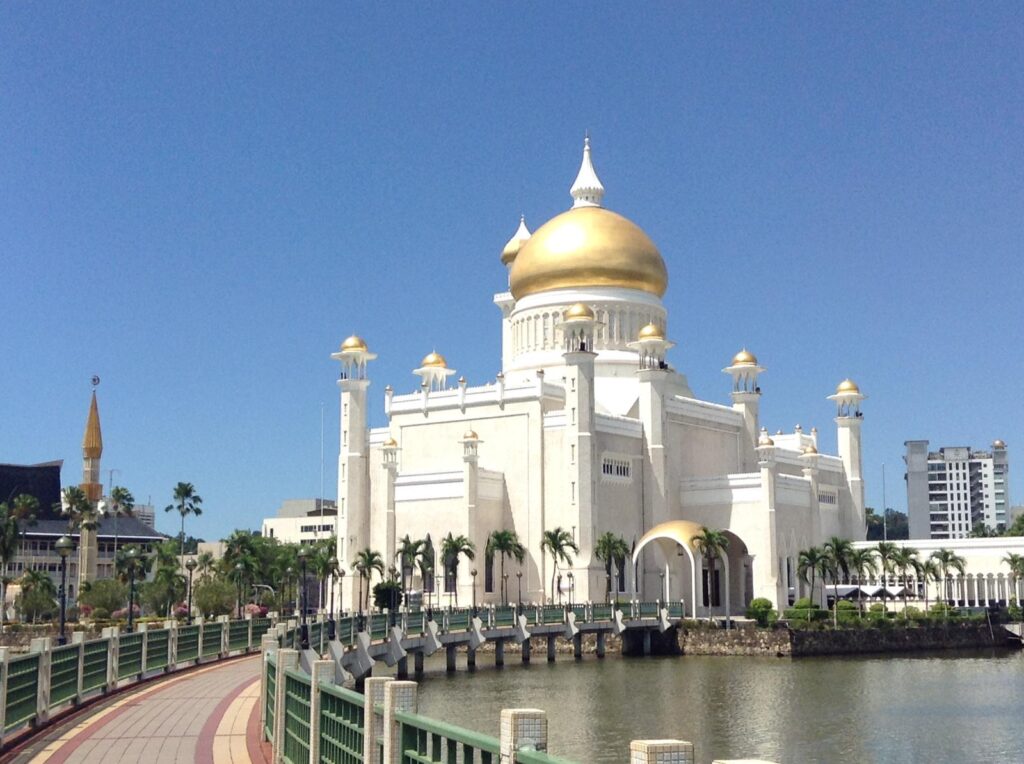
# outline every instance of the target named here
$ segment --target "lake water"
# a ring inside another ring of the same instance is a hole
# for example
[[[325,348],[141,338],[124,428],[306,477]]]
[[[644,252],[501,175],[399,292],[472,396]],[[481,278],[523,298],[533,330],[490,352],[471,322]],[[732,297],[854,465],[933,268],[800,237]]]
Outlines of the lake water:
[[[554,665],[538,659],[525,668],[511,652],[503,670],[488,665],[493,656],[479,654],[477,671],[445,675],[442,663],[428,658],[426,676],[419,689],[421,713],[496,736],[501,708],[534,706],[548,712],[550,752],[578,762],[626,762],[630,739],[669,737],[692,741],[701,764],[716,758],[759,758],[786,763],[944,762],[1024,762],[1024,652],[947,652],[939,654],[795,659],[731,657],[587,658],[578,663],[562,654]]]

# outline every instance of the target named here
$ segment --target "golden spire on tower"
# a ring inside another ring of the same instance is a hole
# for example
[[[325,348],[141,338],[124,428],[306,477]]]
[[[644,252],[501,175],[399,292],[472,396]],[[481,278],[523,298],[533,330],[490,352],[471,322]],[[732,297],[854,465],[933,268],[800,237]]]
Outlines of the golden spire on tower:
[[[82,444],[83,452],[83,456],[90,458],[101,458],[103,447],[102,438],[97,401],[95,390],[93,390],[91,402],[84,436]]]

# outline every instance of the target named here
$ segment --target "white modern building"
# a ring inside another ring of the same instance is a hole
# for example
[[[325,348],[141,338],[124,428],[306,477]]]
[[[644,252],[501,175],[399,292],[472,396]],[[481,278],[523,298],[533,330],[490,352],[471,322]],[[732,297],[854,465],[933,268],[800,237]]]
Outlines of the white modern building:
[[[330,500],[312,499],[284,500],[275,517],[264,519],[261,528],[261,534],[265,537],[274,538],[283,543],[311,543],[328,539],[338,534],[338,516],[336,503]]]
[[[1001,440],[994,441],[990,451],[976,451],[966,447],[944,447],[931,452],[928,440],[906,441],[906,476],[910,538],[953,539],[968,538],[975,524],[982,523],[993,530],[1007,527],[1009,512],[1007,445]]]
[[[782,605],[795,585],[798,552],[833,535],[863,540],[865,531],[861,449],[861,390],[850,380],[843,381],[832,396],[839,454],[819,454],[817,429],[800,427],[770,435],[760,423],[763,366],[745,349],[727,362],[719,402],[699,397],[681,367],[669,362],[669,317],[662,300],[668,286],[668,269],[657,247],[639,226],[603,206],[604,189],[593,168],[589,141],[571,194],[573,206],[530,233],[523,221],[500,255],[508,270],[508,285],[494,297],[501,321],[501,368],[491,380],[468,381],[438,352],[429,353],[413,368],[415,383],[383,387],[384,427],[369,428],[370,364],[376,356],[358,335],[346,339],[333,357],[340,362],[339,560],[349,569],[358,551],[369,546],[393,564],[400,537],[428,538],[435,560],[434,577],[441,578],[440,544],[447,532],[468,537],[479,551],[474,563],[461,562],[456,583],[460,603],[471,601],[471,568],[481,569],[477,600],[496,601],[499,587],[485,594],[488,563],[483,554],[488,535],[497,528],[514,530],[528,551],[524,564],[508,563],[510,598],[515,599],[520,578],[524,600],[552,599],[566,590],[570,574],[576,600],[603,599],[607,582],[603,563],[594,555],[595,541],[606,531],[622,536],[633,550],[633,561],[614,587],[637,597],[683,599],[688,614],[706,594],[717,611],[740,612],[753,596],[762,596]],[[728,557],[706,573],[692,539],[704,526],[726,532]],[[580,548],[571,565],[557,567],[540,550],[544,532],[557,528],[570,532]],[[415,573],[412,588],[432,588]],[[827,416],[826,406],[818,403],[813,417]]]

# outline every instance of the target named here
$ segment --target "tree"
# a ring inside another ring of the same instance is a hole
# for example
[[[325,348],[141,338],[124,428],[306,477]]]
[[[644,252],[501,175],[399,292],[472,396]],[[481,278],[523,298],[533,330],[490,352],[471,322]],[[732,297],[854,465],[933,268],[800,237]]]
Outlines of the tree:
[[[880,567],[883,589],[886,585],[886,576],[892,573],[891,559],[898,548],[896,544],[892,542],[883,541],[876,545],[875,550],[878,555],[880,562]]]
[[[506,604],[509,600],[507,590],[507,581],[504,573],[506,556],[512,556],[520,565],[525,559],[526,549],[519,539],[517,533],[513,530],[503,530],[494,530],[488,537],[486,549],[487,556],[492,557],[496,552],[500,557],[501,593],[501,601]]]
[[[853,549],[851,541],[833,535],[824,545],[824,551],[831,557],[833,572],[833,584],[848,583],[851,568],[850,560]],[[843,577],[840,582],[840,573]]]
[[[863,615],[863,592],[862,588],[866,578],[870,575],[874,575],[877,570],[877,565],[875,559],[874,551],[866,548],[852,550],[850,556],[850,566],[856,572],[858,581],[858,606]]]
[[[93,610],[104,609],[108,614],[124,606],[128,597],[127,586],[115,579],[96,580],[86,589],[79,592],[78,599],[79,606],[87,606]]]
[[[815,591],[815,584],[818,573],[823,569],[823,565],[827,563],[827,556],[821,548],[817,547],[811,547],[807,549],[800,551],[798,558],[798,574],[802,581],[809,584],[812,602]]]
[[[173,606],[184,599],[186,594],[186,577],[178,572],[176,567],[161,566],[156,569],[152,580],[141,587],[140,599],[150,611],[170,617]]]
[[[613,562],[621,570],[624,563],[629,554],[629,546],[622,537],[610,532],[605,532],[599,537],[595,546],[595,556],[605,563],[606,577],[606,599],[611,602],[611,594],[612,568]]]
[[[941,578],[943,582],[943,592],[944,618],[948,618],[948,600],[950,596],[949,589],[950,578],[949,577],[949,569],[957,570],[963,576],[965,569],[965,563],[964,559],[948,548],[940,548],[932,553],[931,558],[934,559],[939,567]]]
[[[691,538],[692,543],[705,562],[705,568],[708,616],[710,619],[712,606],[715,563],[717,558],[724,558],[729,542],[728,538],[723,531],[702,526],[700,532]]]
[[[166,512],[176,511],[180,514],[181,520],[180,543],[181,568],[184,569],[185,518],[189,513],[197,517],[202,514],[202,499],[195,491],[193,484],[186,482],[178,482],[174,489],[173,494],[174,503],[164,508]]]
[[[79,486],[70,486],[62,490],[63,512],[67,515],[69,527],[72,533],[80,533],[84,530],[95,530],[98,526],[98,519],[95,505],[89,500],[85,492]]]
[[[1016,516],[1013,522],[1003,533],[1004,536],[1024,536],[1024,513]]]
[[[909,523],[907,514],[890,508],[885,511],[885,524],[883,529],[883,515],[877,514],[871,507],[865,508],[867,531],[866,539],[870,541],[897,540],[905,540],[909,538]]]
[[[928,582],[939,582],[940,570],[935,560],[931,558],[922,559],[918,558],[915,565],[916,574],[923,583],[923,587],[925,603],[925,612],[929,610]]]
[[[401,584],[403,597],[408,587],[408,581],[418,561],[422,561],[426,545],[425,539],[413,539],[407,534],[399,540],[397,552],[401,573]]]
[[[12,507],[6,503],[0,503],[0,627],[2,627],[6,613],[6,588],[9,562],[16,556],[20,544],[19,525]]]
[[[568,566],[572,566],[572,558],[569,553],[579,554],[579,548],[570,532],[558,526],[551,530],[543,532],[541,546],[542,554],[549,552],[553,560],[552,579],[552,601],[554,601],[555,584],[559,561],[563,561]],[[561,594],[559,589],[558,594],[560,600]]]
[[[1007,564],[1010,569],[1010,581],[1013,593],[1013,599],[1019,607],[1020,603],[1020,598],[1018,592],[1018,588],[1020,579],[1024,578],[1024,555],[1013,553],[1009,553],[1001,560]]]
[[[368,608],[368,604],[370,592],[370,584],[373,572],[376,571],[383,577],[385,567],[383,558],[379,552],[368,547],[361,550],[356,554],[356,558],[351,567],[359,576],[359,602],[361,610],[364,606],[363,595],[363,581],[366,580],[366,600],[365,607]]]
[[[458,570],[460,559],[463,555],[470,561],[475,560],[475,545],[464,535],[454,536],[450,531],[442,541],[441,548],[441,553],[445,568],[446,581],[450,581],[450,590],[454,592],[455,604],[458,607]]]
[[[235,587],[229,582],[214,576],[210,576],[203,579],[199,584],[195,585],[193,593],[193,602],[198,611],[206,616],[229,615],[233,611],[235,602]]]
[[[212,552],[202,552],[196,558],[197,567],[196,572],[200,578],[206,577],[211,575],[215,572],[216,561]]]
[[[892,562],[895,569],[898,573],[903,586],[904,616],[906,619],[908,576],[909,571],[915,568],[918,560],[918,550],[912,547],[904,546],[899,548],[893,553]]]
[[[121,486],[116,486],[112,488],[110,497],[111,503],[111,513],[114,519],[114,554],[116,559],[118,545],[118,520],[120,516],[132,517],[135,504],[135,500],[133,495],[128,489]]]

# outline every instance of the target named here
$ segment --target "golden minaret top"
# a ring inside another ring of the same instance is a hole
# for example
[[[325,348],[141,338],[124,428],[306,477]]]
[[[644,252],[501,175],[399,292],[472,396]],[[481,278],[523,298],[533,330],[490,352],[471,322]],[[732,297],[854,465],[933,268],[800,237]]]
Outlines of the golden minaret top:
[[[92,396],[85,432],[82,445],[83,449],[83,455],[87,458],[101,458],[103,447],[102,438],[96,394],[94,389]]]

